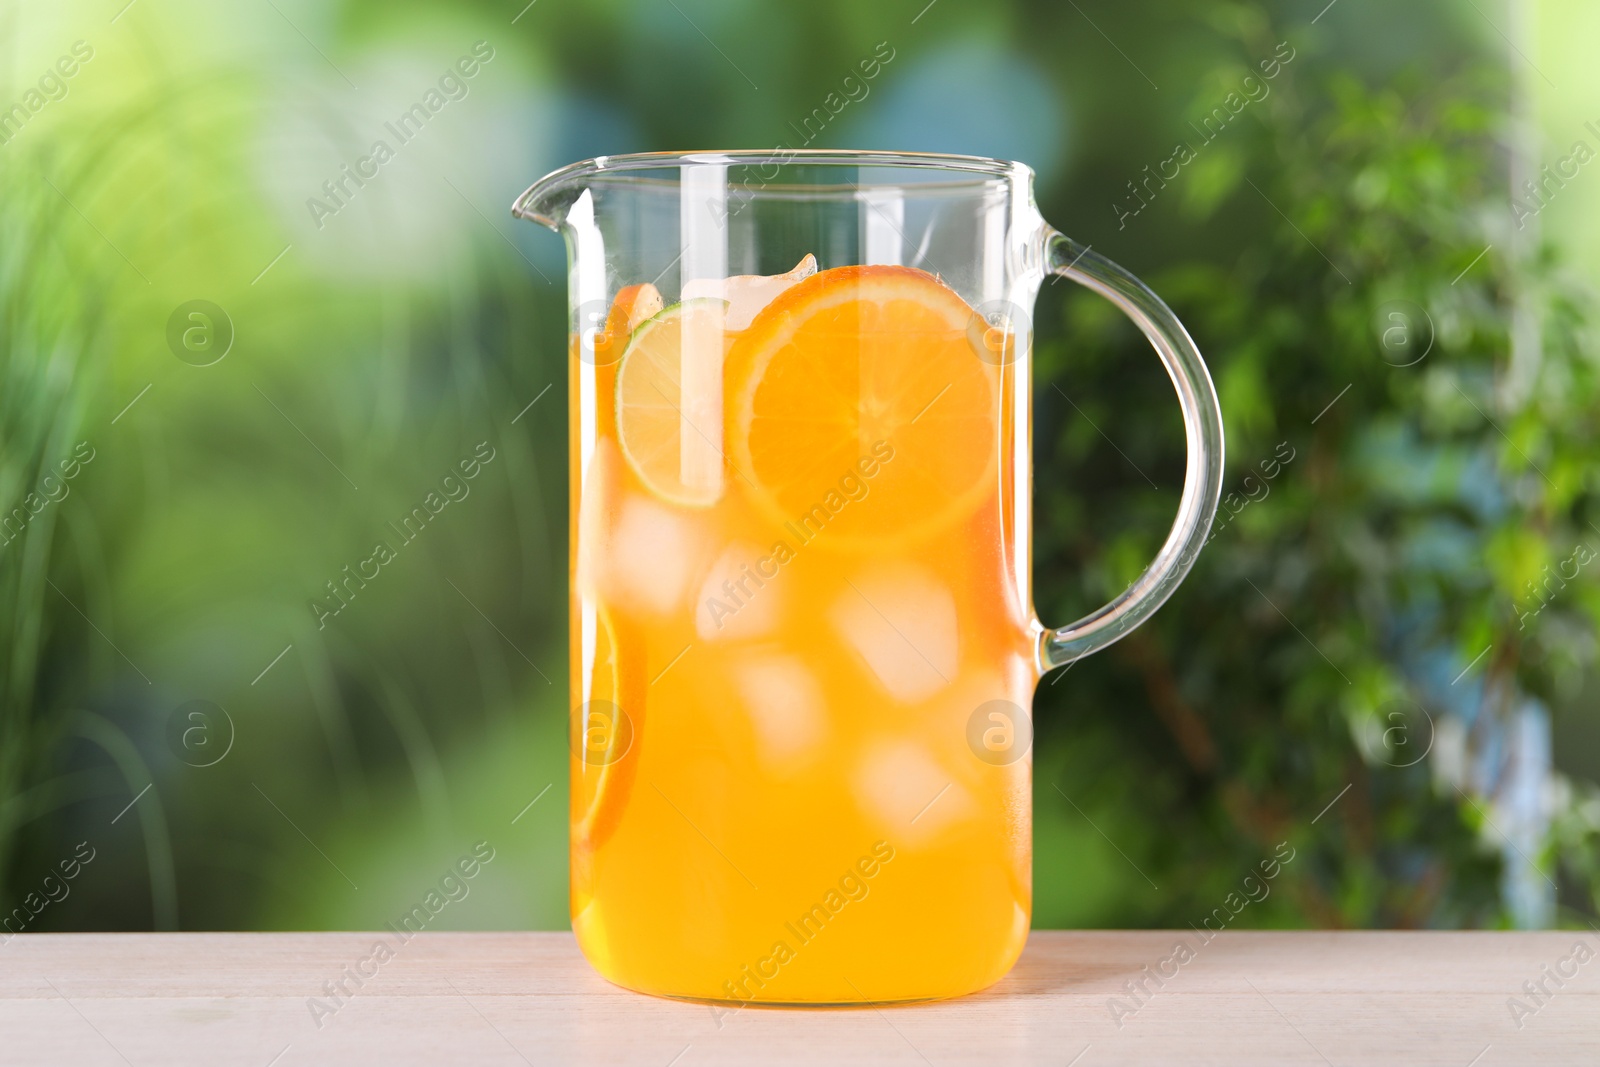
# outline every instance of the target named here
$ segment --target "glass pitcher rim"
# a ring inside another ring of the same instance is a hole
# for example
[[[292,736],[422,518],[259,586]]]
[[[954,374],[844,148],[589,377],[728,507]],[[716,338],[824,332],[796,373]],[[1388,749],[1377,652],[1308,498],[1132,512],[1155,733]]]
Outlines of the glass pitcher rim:
[[[514,200],[511,213],[516,217],[550,224],[532,205],[551,191],[581,181],[610,176],[627,177],[642,184],[652,180],[629,173],[700,164],[867,167],[929,170],[967,176],[965,181],[980,180],[1031,183],[1034,173],[1027,163],[973,155],[883,150],[817,149],[774,148],[721,150],[641,152],[598,156],[568,164],[539,178]],[[791,183],[762,180],[756,184],[771,190],[787,188]]]

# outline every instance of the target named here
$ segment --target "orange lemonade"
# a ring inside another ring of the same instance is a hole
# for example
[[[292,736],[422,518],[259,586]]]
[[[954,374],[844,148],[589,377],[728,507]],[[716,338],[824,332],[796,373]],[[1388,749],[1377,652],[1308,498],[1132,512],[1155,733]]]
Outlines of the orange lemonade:
[[[1017,375],[1027,373],[1012,344],[935,275],[902,266],[846,266],[817,272],[810,256],[793,273],[689,283],[671,307],[650,284],[623,288],[594,339],[573,338],[571,914],[580,947],[603,977],[643,992],[723,1001],[808,1004],[924,999],[960,995],[997,981],[1022,951],[1031,911],[1030,695],[1038,678],[1025,549],[1026,479],[1017,485]]]

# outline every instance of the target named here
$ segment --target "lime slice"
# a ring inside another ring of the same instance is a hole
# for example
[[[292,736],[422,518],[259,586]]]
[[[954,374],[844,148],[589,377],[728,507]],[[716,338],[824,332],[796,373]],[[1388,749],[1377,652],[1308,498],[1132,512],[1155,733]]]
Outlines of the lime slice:
[[[722,380],[724,356],[731,339],[726,331],[725,300],[695,298],[669,307],[643,322],[632,334],[619,367],[616,388],[618,439],[628,465],[652,493],[674,503],[698,507],[710,506],[722,496],[724,475]]]

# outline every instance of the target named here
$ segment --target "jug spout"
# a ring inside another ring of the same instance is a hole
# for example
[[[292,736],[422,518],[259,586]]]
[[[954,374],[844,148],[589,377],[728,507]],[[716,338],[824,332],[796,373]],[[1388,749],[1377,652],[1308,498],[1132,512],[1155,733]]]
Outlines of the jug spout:
[[[513,217],[530,220],[557,231],[565,227],[570,209],[587,187],[585,176],[604,163],[602,159],[586,161],[561,168],[542,177],[521,194],[512,205]]]

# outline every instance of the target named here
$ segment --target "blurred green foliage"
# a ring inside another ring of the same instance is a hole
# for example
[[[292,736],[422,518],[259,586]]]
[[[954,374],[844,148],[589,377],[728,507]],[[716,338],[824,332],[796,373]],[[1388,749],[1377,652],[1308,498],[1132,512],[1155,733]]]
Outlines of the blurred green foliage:
[[[1574,921],[1594,912],[1600,805],[1593,786],[1548,773],[1548,742],[1535,737],[1550,706],[1573,705],[1593,667],[1600,596],[1583,580],[1542,587],[1552,564],[1593,551],[1596,374],[1583,318],[1589,301],[1556,268],[1550,248],[1517,249],[1499,137],[1506,124],[1508,80],[1489,66],[1462,64],[1368,89],[1347,72],[1299,71],[1259,106],[1262,121],[1206,145],[1213,183],[1182,203],[1191,225],[1212,226],[1240,207],[1271,213],[1260,234],[1224,237],[1230,256],[1170,266],[1153,276],[1209,353],[1229,430],[1230,475],[1215,536],[1184,590],[1150,625],[1042,694],[1039,778],[1087,799],[1095,824],[1148,879],[1094,918],[1124,925],[1196,923],[1280,840],[1304,854],[1255,923],[1378,926],[1496,925],[1547,921],[1560,876]],[[1128,464],[1177,476],[1182,443],[1168,427],[1093,415],[1116,429],[1125,462],[1042,389],[1041,467],[1075,472],[1047,507],[1037,577],[1041,602],[1078,580],[1084,607],[1119,591],[1133,574],[1123,561],[1148,559],[1171,493],[1129,482]],[[1042,350],[1038,376],[1089,397],[1116,397],[1144,343],[1090,296],[1068,304],[1068,342]],[[1239,13],[1241,54],[1261,54],[1264,26]],[[1521,350],[1512,336],[1522,314],[1542,323],[1543,342]],[[1115,537],[1102,542],[1084,531],[1109,501]],[[1536,775],[1518,775],[1518,761],[1544,758]],[[1079,917],[1040,909],[1042,925]]]
[[[1151,280],[1195,332],[1223,395],[1236,504],[1189,581],[1152,624],[1111,651],[1046,680],[1037,705],[1035,922],[1094,926],[1198,923],[1281,840],[1300,850],[1270,898],[1238,920],[1252,925],[1495,925],[1526,919],[1499,830],[1517,812],[1492,772],[1532,702],[1566,715],[1592,671],[1597,596],[1581,577],[1519,632],[1527,585],[1588,535],[1595,399],[1583,306],[1546,251],[1513,248],[1499,139],[1510,114],[1504,66],[1471,9],[1440,2],[1310,16],[1292,5],[979,3],[766,5],[612,0],[592,4],[300,2],[225,7],[180,0],[125,8],[5,6],[4,106],[80,39],[95,54],[0,152],[0,504],[9,512],[84,441],[96,456],[0,553],[0,902],[9,910],[81,839],[99,855],[35,928],[374,928],[403,911],[475,840],[497,848],[468,902],[439,919],[452,927],[565,926],[565,571],[564,276],[559,242],[504,212],[531,178],[586,154],[773,144],[881,40],[897,58],[819,144],[986,153],[1038,163],[1045,217]],[[1171,521],[1183,442],[1160,366],[1106,303],[1051,288],[1039,304],[1036,582],[1041,614],[1057,622],[1094,607],[1134,577]],[[480,40],[494,59],[333,218],[313,218],[305,203]],[[307,606],[481,442],[496,459],[324,627]],[[1551,800],[1535,860],[1573,908],[1593,910],[1596,804],[1585,784],[1546,776]],[[1284,41],[1296,58],[1134,218],[1113,207]],[[235,339],[219,362],[178,358],[166,339],[174,309],[200,299],[224,309]],[[1399,300],[1424,312],[1435,346],[1413,367],[1384,362],[1385,307]],[[1425,710],[1439,754],[1402,768],[1385,711],[1402,698]],[[1531,364],[1507,357],[1519,300],[1542,321],[1544,342]]]

